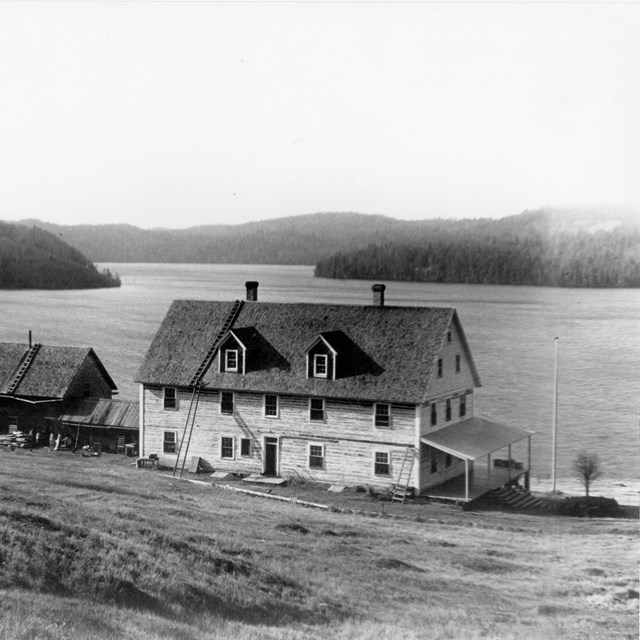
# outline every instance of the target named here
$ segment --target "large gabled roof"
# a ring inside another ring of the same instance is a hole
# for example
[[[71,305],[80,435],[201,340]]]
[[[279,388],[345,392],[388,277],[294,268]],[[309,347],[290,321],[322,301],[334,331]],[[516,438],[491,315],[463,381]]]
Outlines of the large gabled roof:
[[[16,378],[21,364],[27,356],[30,347],[26,344],[0,343],[0,395],[8,395],[19,398],[42,398],[61,399],[65,397],[72,383],[86,359],[91,358],[112,390],[118,389],[92,348],[82,347],[40,345],[28,367],[20,377],[17,385],[13,391],[9,391],[10,386]]]
[[[439,308],[246,302],[232,327],[235,333],[252,328],[269,348],[265,350],[269,357],[256,369],[247,368],[246,374],[219,372],[211,366],[203,378],[204,388],[322,396],[326,397],[418,403],[425,400],[436,360],[446,337],[446,332],[452,322],[456,323],[466,344],[455,309]],[[187,386],[212,345],[234,303],[178,300],[173,302],[154,339],[138,373],[137,381],[150,385]],[[347,356],[355,360],[349,368],[354,374],[330,380],[307,377],[306,350],[320,335],[340,338],[337,342],[356,345]],[[477,373],[470,357],[475,381],[479,384]]]

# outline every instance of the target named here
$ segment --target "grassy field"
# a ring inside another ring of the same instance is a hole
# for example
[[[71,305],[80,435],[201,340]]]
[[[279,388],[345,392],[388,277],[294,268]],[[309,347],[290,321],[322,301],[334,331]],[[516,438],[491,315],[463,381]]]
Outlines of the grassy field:
[[[166,478],[156,471],[135,469],[127,457],[110,455],[88,459],[72,453],[2,449],[0,455],[0,638],[9,640],[114,639],[338,639],[539,639],[605,639],[638,638],[638,523],[632,518],[586,520],[496,512],[462,512],[446,505],[428,504],[399,511],[405,516],[329,513]],[[360,504],[365,511],[381,512],[380,503]]]

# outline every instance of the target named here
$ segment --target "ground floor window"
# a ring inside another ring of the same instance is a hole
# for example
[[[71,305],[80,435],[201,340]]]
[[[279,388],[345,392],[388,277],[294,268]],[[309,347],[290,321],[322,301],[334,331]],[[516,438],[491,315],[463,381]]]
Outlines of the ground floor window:
[[[310,444],[309,447],[309,468],[324,468],[324,445]]]
[[[247,438],[242,438],[241,441],[241,456],[248,457],[252,456],[251,455],[251,439]]]
[[[460,396],[459,412],[460,417],[464,417],[466,414],[466,394],[464,394]]]
[[[445,404],[446,410],[445,408],[446,414],[446,421],[451,421],[452,417],[452,412],[451,399],[447,399]]]
[[[163,436],[163,452],[172,454],[176,453],[177,439],[177,431],[164,431]]]
[[[390,475],[390,469],[389,452],[375,452],[375,456],[374,471],[375,475],[383,475],[387,476]]]
[[[221,437],[221,458],[234,458],[234,441],[233,437]]]
[[[438,469],[437,458],[437,452],[434,448],[431,453],[430,467],[430,471],[432,474],[436,473]]]

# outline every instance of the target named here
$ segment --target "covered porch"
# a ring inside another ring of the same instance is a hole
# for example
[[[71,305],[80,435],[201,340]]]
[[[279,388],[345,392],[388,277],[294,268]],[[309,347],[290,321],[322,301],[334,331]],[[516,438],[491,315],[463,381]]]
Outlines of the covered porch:
[[[490,491],[524,477],[525,489],[529,488],[529,473],[531,466],[531,437],[534,432],[480,418],[475,417],[425,435],[421,439],[422,443],[464,461],[464,473],[436,485],[423,490],[422,494],[434,498],[469,502]],[[515,461],[512,456],[514,444],[526,441],[525,461]],[[498,451],[504,452],[497,456]]]

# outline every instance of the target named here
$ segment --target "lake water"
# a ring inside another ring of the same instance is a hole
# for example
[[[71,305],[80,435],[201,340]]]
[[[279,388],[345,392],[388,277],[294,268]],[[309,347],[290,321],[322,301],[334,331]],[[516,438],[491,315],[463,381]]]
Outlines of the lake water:
[[[559,336],[558,477],[571,477],[570,465],[578,449],[599,452],[608,479],[633,479],[638,477],[640,372],[640,292],[627,289],[601,290],[387,282],[386,303],[391,305],[452,306],[458,310],[484,386],[476,391],[476,414],[538,432],[533,439],[533,474],[544,477],[550,474],[554,355],[554,337]],[[246,280],[259,280],[259,301],[371,304],[371,281],[314,279],[312,266],[295,266],[103,264],[122,277],[121,289],[69,291],[0,291],[0,342],[27,342],[29,328],[36,342],[59,345],[92,346],[118,385],[121,399],[138,399],[135,373],[171,301],[176,298],[223,300],[244,299]]]

